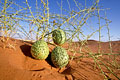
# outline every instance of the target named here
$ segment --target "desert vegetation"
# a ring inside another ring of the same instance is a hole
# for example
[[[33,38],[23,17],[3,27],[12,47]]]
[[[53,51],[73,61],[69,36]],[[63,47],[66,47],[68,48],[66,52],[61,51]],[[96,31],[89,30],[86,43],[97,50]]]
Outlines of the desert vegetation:
[[[93,66],[95,71],[97,68],[104,77],[104,79],[112,79],[108,76],[111,75],[115,77],[115,79],[120,79],[120,76],[116,74],[115,70],[120,70],[120,64],[118,59],[120,55],[120,51],[114,51],[114,47],[112,47],[114,44],[111,40],[110,30],[109,25],[111,22],[111,20],[107,19],[107,10],[110,8],[103,9],[99,4],[100,0],[91,0],[91,5],[87,6],[86,2],[88,0],[84,0],[85,4],[78,3],[78,1],[76,0],[71,0],[72,1],[74,2],[74,9],[70,3],[70,0],[68,0],[66,0],[67,9],[63,4],[64,0],[56,1],[60,11],[58,12],[52,12],[49,6],[51,6],[50,1],[51,0],[35,0],[34,6],[31,6],[29,0],[24,0],[24,2],[18,2],[14,0],[0,0],[0,30],[1,42],[3,43],[2,48],[4,49],[9,48],[13,48],[11,49],[16,50],[15,43],[10,44],[9,41],[10,38],[18,39],[23,41],[34,42],[38,40],[43,40],[47,42],[48,44],[54,46],[58,46],[53,42],[52,37],[53,30],[58,29],[60,29],[64,31],[66,35],[66,41],[64,45],[60,45],[63,47],[71,54],[69,54],[71,63],[73,60],[77,60],[77,62],[79,62],[83,59],[85,58],[89,59],[89,58],[93,60],[94,62]],[[105,46],[104,45],[101,39],[103,34],[102,32],[103,28],[107,32],[107,36],[106,37],[108,41],[106,45],[108,46],[107,51],[103,50]],[[93,42],[89,40],[95,35],[99,36],[98,37],[98,41]],[[94,47],[94,50],[88,46],[91,44],[95,44],[93,43],[97,43],[97,47]]]

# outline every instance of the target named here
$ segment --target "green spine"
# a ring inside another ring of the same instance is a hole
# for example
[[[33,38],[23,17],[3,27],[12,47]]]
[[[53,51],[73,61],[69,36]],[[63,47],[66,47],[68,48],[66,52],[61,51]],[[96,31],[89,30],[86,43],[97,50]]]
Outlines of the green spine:
[[[57,29],[53,31],[52,37],[55,44],[60,45],[64,44],[66,40],[66,36],[64,31],[60,29]]]
[[[57,67],[61,68],[67,65],[69,61],[69,57],[65,49],[59,46],[55,47],[51,54],[51,60],[53,64]]]
[[[38,40],[40,41],[37,41],[33,44],[31,48],[31,52],[32,56],[36,59],[41,59],[42,60],[47,58],[49,54],[49,50],[48,46],[46,42],[42,40]]]

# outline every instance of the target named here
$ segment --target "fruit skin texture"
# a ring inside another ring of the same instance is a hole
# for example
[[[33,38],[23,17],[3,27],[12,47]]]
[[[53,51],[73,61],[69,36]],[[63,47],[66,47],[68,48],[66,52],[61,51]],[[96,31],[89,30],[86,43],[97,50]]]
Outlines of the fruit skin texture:
[[[60,45],[64,44],[66,39],[66,36],[63,30],[59,29],[57,29],[53,31],[52,37],[55,44]]]
[[[40,41],[36,41],[32,46],[31,49],[31,53],[34,58],[37,59],[43,60],[47,58],[49,54],[49,50],[48,46],[46,42],[42,40],[38,40]]]
[[[61,68],[67,65],[69,61],[69,57],[65,49],[59,46],[55,47],[51,54],[51,60],[54,65],[59,68]]]

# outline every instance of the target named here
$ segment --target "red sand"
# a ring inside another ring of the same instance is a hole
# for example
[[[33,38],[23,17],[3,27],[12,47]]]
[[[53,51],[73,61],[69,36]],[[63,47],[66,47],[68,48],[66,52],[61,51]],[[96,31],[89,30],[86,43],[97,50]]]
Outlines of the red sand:
[[[59,69],[54,67],[50,60],[50,54],[49,57],[45,60],[36,60],[32,57],[30,53],[30,49],[32,44],[32,42],[30,42],[14,39],[10,38],[6,43],[1,40],[0,41],[0,80],[103,80],[104,78],[103,74],[102,76],[99,69],[98,68],[94,69],[94,61],[92,58],[88,58],[78,59],[77,58],[71,61],[67,67],[62,69],[58,72]],[[96,48],[98,45],[97,41],[88,41],[88,42],[87,46],[94,52],[98,51],[97,50]],[[112,45],[114,53],[120,53],[120,41],[116,41],[112,42]],[[102,42],[101,45],[101,50],[105,52],[105,53],[110,51],[109,50],[108,42]],[[112,75],[103,67],[104,71],[105,71],[107,76],[113,80],[118,80]],[[114,71],[120,78],[120,68],[118,69],[114,69]],[[53,48],[55,48],[51,45],[49,45],[50,51],[50,53]],[[117,60],[120,66],[120,56],[118,56]],[[67,42],[66,44],[63,45],[64,48],[67,48],[68,46]],[[71,55],[71,52],[68,52],[69,55]],[[72,44],[78,44],[78,42],[74,43]],[[105,60],[108,60],[106,57]],[[79,54],[75,55],[78,56]],[[2,39],[1,36],[0,39]],[[5,47],[3,46],[6,45]],[[84,49],[83,51],[85,51]],[[79,49],[79,46],[78,47]]]

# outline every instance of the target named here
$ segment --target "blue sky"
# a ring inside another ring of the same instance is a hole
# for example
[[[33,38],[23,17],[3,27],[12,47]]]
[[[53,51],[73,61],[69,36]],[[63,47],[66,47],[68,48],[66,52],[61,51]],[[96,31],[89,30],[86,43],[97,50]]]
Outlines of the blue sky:
[[[111,36],[113,37],[110,37],[114,40],[118,40],[118,38],[120,38],[120,0],[100,0],[100,5],[103,5],[105,9],[106,8],[110,8],[110,10],[107,10],[107,18],[111,20],[113,22],[110,24],[110,28]],[[119,39],[119,40],[120,40],[120,39]]]
[[[111,38],[111,40],[120,40],[120,0],[100,0],[100,1],[99,5],[102,6],[103,10],[105,8],[109,8],[111,9],[107,10],[107,18],[113,22],[110,24],[109,23]],[[50,13],[59,13],[60,15],[60,6],[59,8],[58,4],[61,4],[61,0],[48,0],[49,2]],[[71,10],[73,9],[75,10],[79,10],[75,8],[77,7],[76,6],[74,0],[70,0],[68,0],[69,1]],[[102,41],[106,41],[107,39],[106,40],[107,34],[107,29],[104,28],[102,31],[102,36],[104,36],[102,39]],[[67,0],[63,0],[62,1],[63,8],[66,8],[64,9],[70,10],[69,7],[68,3]],[[35,1],[37,0],[28,0],[29,4],[32,8],[33,12],[34,11],[35,5]],[[96,0],[86,0],[86,6],[88,7],[92,5],[92,3]],[[81,5],[84,6],[80,8],[84,8],[85,2],[85,0],[75,0],[76,1],[78,2],[76,3],[81,3]],[[18,0],[17,1],[16,3],[22,6],[24,6],[23,2],[25,2],[25,0]],[[91,39],[99,40],[98,39],[98,34],[94,35]],[[40,1],[41,0],[38,0],[38,4]],[[85,31],[86,33],[84,34],[87,34],[87,31]],[[3,1],[5,0],[0,0]],[[101,16],[103,15],[102,13]],[[96,24],[91,24],[94,25]],[[17,0],[15,0],[13,0],[15,1]]]
[[[104,8],[108,8],[110,9],[106,11],[107,15],[107,18],[113,22],[109,24],[111,37],[111,40],[120,40],[120,0],[100,0],[100,1],[99,5],[103,7]],[[60,11],[60,8],[58,8],[58,4],[57,6],[56,1],[61,2],[61,0],[49,0],[50,2],[50,7],[53,12],[58,11],[56,12]],[[108,30],[103,30],[103,34],[101,35],[104,35],[103,40],[104,41],[106,41],[107,31]],[[74,1],[73,0],[69,0],[71,7],[72,8],[76,7]],[[68,7],[67,0],[63,0],[63,4],[65,8],[70,9]],[[87,7],[91,5],[93,0],[86,0],[87,4],[86,2]],[[81,3],[83,6],[85,4],[85,0],[75,0]],[[93,36],[94,40],[95,38],[98,39],[98,38],[97,34],[96,36]]]

